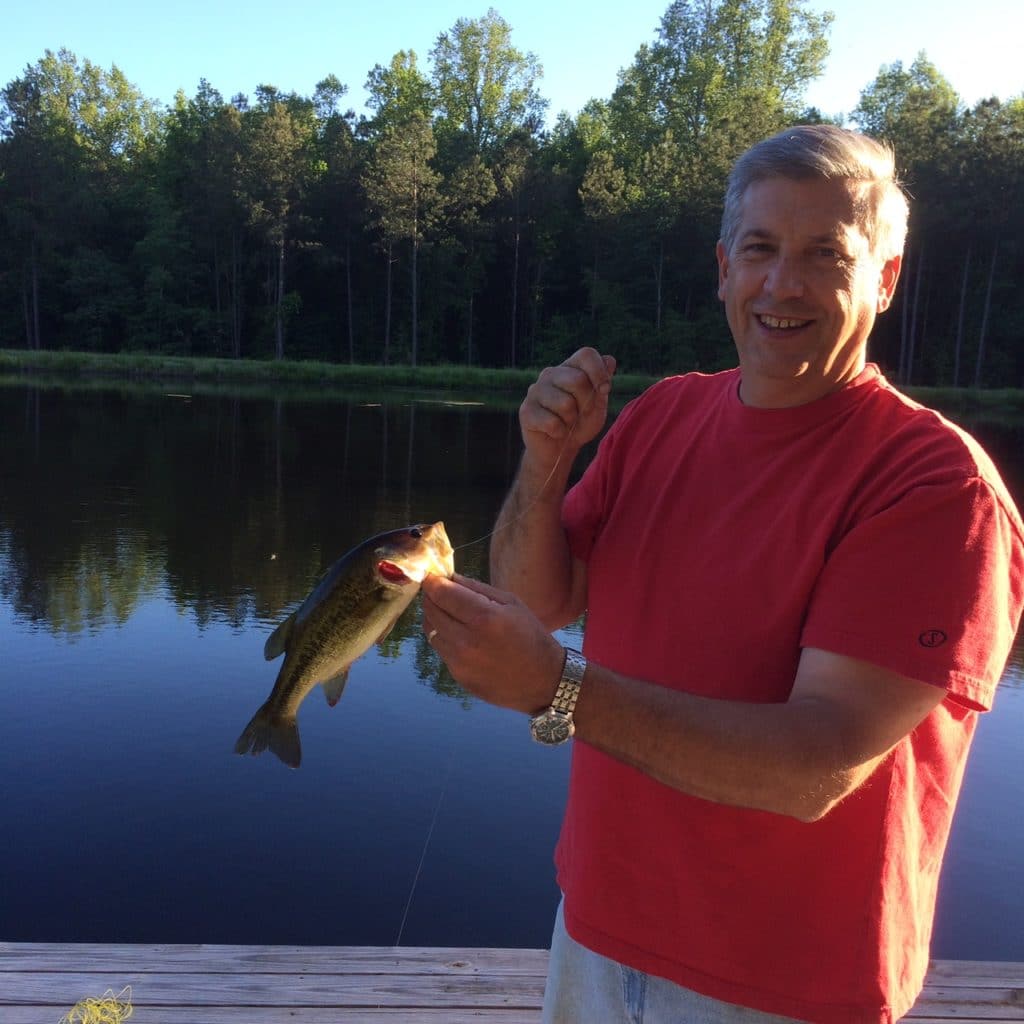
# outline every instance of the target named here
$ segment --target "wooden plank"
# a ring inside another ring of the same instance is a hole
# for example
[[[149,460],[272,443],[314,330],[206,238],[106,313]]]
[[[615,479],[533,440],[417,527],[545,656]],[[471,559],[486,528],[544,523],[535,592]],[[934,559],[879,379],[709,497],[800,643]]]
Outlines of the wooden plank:
[[[256,1007],[136,1007],[129,1024],[284,1024],[358,1024],[540,1024],[540,1010],[461,1010],[345,1009],[342,1016],[337,1008],[286,1007],[277,1008]],[[4,1007],[3,1024],[54,1024],[70,1010],[70,1006]],[[914,1024],[992,1024],[999,1017],[940,1016],[913,1017]]]
[[[184,973],[253,971],[260,973],[355,973],[458,974],[477,973],[538,976],[546,976],[548,956],[547,950],[463,948],[184,945],[139,944],[119,945],[98,944],[0,943],[0,971],[91,971],[130,970],[134,972]]]
[[[130,985],[134,1004],[201,1005],[455,1007],[494,1008],[539,1006],[543,985],[539,978],[487,975],[443,976],[392,974],[354,975],[225,973],[163,973],[103,972],[87,973],[67,972],[6,972],[3,978],[0,1005],[45,1002],[73,1005],[83,997],[112,989],[115,993]]]
[[[409,1009],[345,1009],[341,1013],[335,1008],[287,1007],[134,1007],[129,1024],[284,1024],[359,1024],[540,1024],[540,1010],[513,1009],[509,1010],[462,1010],[449,1008],[441,1010]],[[70,1006],[4,1007],[2,1024],[54,1024],[70,1010]]]
[[[115,945],[91,943],[0,943],[0,1020],[5,1024],[53,1024],[81,999],[132,986],[133,1023],[147,1024],[333,1024],[340,1019],[358,1024],[538,1024],[547,963],[545,950],[390,947],[338,947],[147,944]],[[934,961],[923,993],[907,1019],[915,1024],[987,1024],[1024,1021],[1024,964],[1003,962]]]
[[[0,972],[36,970],[46,971],[72,968],[77,971],[129,969],[136,972],[229,972],[251,969],[263,973],[425,973],[470,973],[546,975],[548,951],[531,949],[293,946],[268,946],[188,944],[0,943]],[[1009,987],[1024,985],[1024,964],[1012,962],[936,960],[931,964],[927,982],[946,986]]]
[[[948,987],[941,985],[927,984],[908,1017],[914,1018],[931,1015],[952,1019],[970,1016],[988,1020],[1011,1021],[1024,1021],[1024,988],[971,987],[965,986]]]
[[[926,984],[940,984],[946,987],[964,985],[971,987],[1024,987],[1024,963],[1003,961],[968,961],[936,960],[931,962]]]

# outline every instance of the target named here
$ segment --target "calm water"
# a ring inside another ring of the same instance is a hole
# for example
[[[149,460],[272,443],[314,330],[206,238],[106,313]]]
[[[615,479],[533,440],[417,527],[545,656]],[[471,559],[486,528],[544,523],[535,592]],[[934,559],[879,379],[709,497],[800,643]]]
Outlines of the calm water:
[[[421,399],[292,401],[35,389],[0,387],[0,694],[5,715],[0,757],[0,939],[136,941],[546,946],[557,895],[550,861],[565,792],[568,751],[542,749],[529,740],[524,719],[471,700],[448,678],[419,632],[415,605],[386,644],[355,664],[342,702],[332,710],[315,691],[299,711],[304,765],[291,772],[270,755],[245,759],[231,753],[236,736],[271,689],[278,666],[261,658],[266,634],[303,597],[322,567],[373,532],[417,521],[445,519],[461,572],[484,577],[487,545],[471,542],[487,533],[519,457],[515,412]],[[982,718],[946,865],[933,950],[938,957],[1024,959],[1024,899],[1018,877],[1024,854],[1019,738],[1024,728],[1024,657],[1018,649],[992,714]],[[1022,499],[1022,434],[978,428]]]

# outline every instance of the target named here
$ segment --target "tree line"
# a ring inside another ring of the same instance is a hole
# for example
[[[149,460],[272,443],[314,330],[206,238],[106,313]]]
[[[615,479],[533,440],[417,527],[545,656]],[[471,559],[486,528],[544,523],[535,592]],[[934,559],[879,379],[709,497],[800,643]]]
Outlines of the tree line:
[[[366,114],[346,108],[347,85],[328,74],[307,97],[265,86],[227,100],[206,80],[165,107],[145,98],[115,65],[107,71],[67,50],[48,51],[0,92],[0,337],[6,346],[371,363],[395,362],[522,366],[558,361],[583,342],[614,352],[627,370],[649,373],[732,366],[733,349],[717,298],[714,258],[726,174],[736,156],[760,137],[796,122],[844,121],[892,144],[913,201],[911,231],[898,300],[877,326],[871,354],[902,382],[1024,386],[1024,302],[1020,290],[1024,217],[1024,97],[985,100],[968,109],[927,55],[881,68],[852,112],[828,117],[803,103],[807,86],[823,72],[832,15],[814,13],[800,0],[674,0],[606,99],[593,98],[575,117],[563,111],[548,128],[538,59],[515,48],[511,27],[494,9],[440,32],[424,67],[411,49],[371,68],[365,81]]]

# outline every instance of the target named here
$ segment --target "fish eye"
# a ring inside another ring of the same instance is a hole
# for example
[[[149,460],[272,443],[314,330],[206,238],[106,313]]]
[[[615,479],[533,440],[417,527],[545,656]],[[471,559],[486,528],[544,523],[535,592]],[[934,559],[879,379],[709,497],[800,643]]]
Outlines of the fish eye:
[[[422,533],[417,527],[412,527],[409,532],[412,538],[417,539],[422,539]]]

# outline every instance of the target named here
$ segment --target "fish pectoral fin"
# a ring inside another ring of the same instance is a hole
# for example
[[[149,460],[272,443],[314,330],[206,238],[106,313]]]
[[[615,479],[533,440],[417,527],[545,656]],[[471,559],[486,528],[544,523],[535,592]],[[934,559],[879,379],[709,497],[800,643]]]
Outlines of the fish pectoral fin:
[[[405,609],[404,608],[389,621],[375,641],[376,645],[382,642],[388,637],[395,627]]]
[[[334,676],[322,681],[321,685],[324,691],[327,702],[330,707],[334,707],[340,699],[344,691],[347,681],[349,670],[348,665]]]
[[[273,660],[285,652],[295,620],[295,613],[293,612],[277,626],[267,639],[264,649],[265,660]]]

